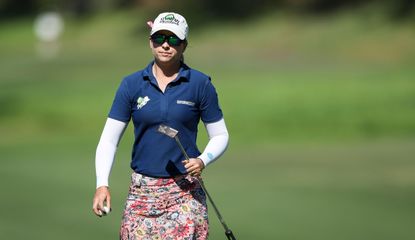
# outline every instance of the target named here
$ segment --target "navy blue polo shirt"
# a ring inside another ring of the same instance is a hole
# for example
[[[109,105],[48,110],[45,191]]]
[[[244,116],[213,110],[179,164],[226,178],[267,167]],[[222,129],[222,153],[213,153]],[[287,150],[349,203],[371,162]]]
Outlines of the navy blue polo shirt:
[[[135,172],[149,176],[158,177],[168,177],[186,173],[182,162],[185,158],[174,139],[162,134],[157,131],[160,124],[164,124],[179,131],[178,136],[189,157],[193,158],[199,156],[200,152],[196,146],[197,128],[200,119],[206,123],[218,122],[223,116],[219,106],[217,94],[209,76],[190,68],[183,63],[176,79],[168,84],[164,93],[160,89],[152,72],[153,61],[147,67],[124,78],[118,89],[109,114],[109,118],[125,122],[132,120],[134,126],[135,140],[133,145],[131,167]]]

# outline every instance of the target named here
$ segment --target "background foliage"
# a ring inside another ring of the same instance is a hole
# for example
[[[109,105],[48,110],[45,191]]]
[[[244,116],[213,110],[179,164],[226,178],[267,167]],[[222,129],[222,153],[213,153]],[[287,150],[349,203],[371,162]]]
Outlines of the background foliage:
[[[172,9],[184,13],[190,19],[201,17],[217,17],[227,19],[242,18],[246,18],[250,16],[259,16],[268,10],[276,9],[285,10],[289,9],[300,14],[310,13],[312,14],[331,13],[342,9],[368,6],[381,8],[394,18],[403,18],[413,16],[414,12],[415,4],[412,0],[347,0],[270,0],[230,0],[226,1],[214,0],[199,0],[195,1],[179,0],[174,1],[164,0],[22,0],[18,1],[8,0],[0,0],[0,12],[2,17],[12,17],[38,13],[38,12],[53,9],[65,12],[71,12],[80,15],[88,14],[99,11],[103,9],[115,9],[135,7],[148,10],[163,9],[161,8]]]

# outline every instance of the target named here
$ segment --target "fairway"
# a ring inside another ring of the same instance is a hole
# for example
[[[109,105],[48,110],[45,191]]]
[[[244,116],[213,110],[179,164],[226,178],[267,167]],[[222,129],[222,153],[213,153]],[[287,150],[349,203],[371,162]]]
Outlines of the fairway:
[[[415,153],[412,142],[389,141],[368,144],[348,145],[324,145],[312,146],[308,145],[258,147],[247,150],[231,148],[224,158],[210,167],[205,174],[205,182],[230,227],[240,239],[393,239],[413,239],[415,232],[412,228],[415,192],[413,186],[415,165],[412,158]],[[14,239],[55,239],[57,235],[61,239],[116,239],[124,200],[127,192],[128,178],[128,146],[123,145],[111,179],[113,199],[113,212],[107,217],[99,219],[92,215],[90,203],[94,186],[92,158],[94,147],[92,141],[82,141],[57,139],[58,143],[40,144],[36,146],[25,146],[24,152],[13,149],[1,149],[3,155],[1,172],[2,186],[8,197],[2,197],[1,238]],[[223,239],[224,233],[211,208],[210,217],[212,239]],[[25,230],[21,231],[21,225],[25,225]]]
[[[237,239],[342,240],[408,240],[415,239],[414,221],[415,179],[415,81],[415,33],[413,25],[366,21],[358,16],[344,14],[331,19],[298,19],[283,15],[271,15],[240,25],[229,22],[218,27],[206,25],[203,30],[192,32],[185,58],[190,66],[210,74],[219,94],[230,136],[229,149],[221,159],[207,168],[204,174],[205,184]],[[54,59],[42,59],[37,56],[31,21],[26,19],[0,25],[0,70],[2,74],[0,82],[0,187],[3,191],[0,200],[0,239],[117,239],[123,205],[128,190],[130,151],[133,139],[131,123],[121,142],[110,179],[113,212],[105,218],[96,218],[91,211],[95,182],[94,157],[97,144],[116,89],[123,77],[145,66],[151,59],[145,27],[133,21],[145,21],[134,12],[121,12],[96,16],[82,23],[75,21],[68,21],[58,57]],[[210,207],[210,239],[225,239],[225,235],[214,213]],[[201,123],[198,144],[202,150],[208,139]]]

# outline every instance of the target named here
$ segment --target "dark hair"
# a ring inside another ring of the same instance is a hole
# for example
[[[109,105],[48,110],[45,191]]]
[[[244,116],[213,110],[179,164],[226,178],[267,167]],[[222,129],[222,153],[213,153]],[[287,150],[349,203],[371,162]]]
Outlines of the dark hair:
[[[184,39],[183,42],[185,45],[184,51],[187,47],[188,43],[187,39]],[[183,52],[180,60],[180,61],[184,63],[184,55]]]

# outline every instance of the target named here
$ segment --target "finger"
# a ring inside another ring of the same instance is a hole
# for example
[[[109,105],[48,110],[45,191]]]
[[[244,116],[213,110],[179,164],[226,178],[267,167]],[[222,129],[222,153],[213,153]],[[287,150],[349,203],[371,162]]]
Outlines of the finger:
[[[95,203],[95,199],[92,207],[92,212],[93,210],[94,214],[97,214],[98,210],[97,208],[97,204]]]
[[[99,208],[99,200],[97,199],[95,199],[93,205],[93,211],[97,216],[101,217],[102,215],[102,213],[100,209]]]
[[[194,171],[192,171],[190,175],[196,177],[200,176],[201,174],[201,172],[196,170]]]
[[[204,168],[204,164],[202,160],[195,158],[196,159],[191,159],[190,162],[195,165],[202,169]]]
[[[108,210],[109,208],[111,212],[111,197],[109,196],[107,196],[106,201],[106,205],[108,208]]]
[[[106,198],[105,194],[104,196],[100,196],[98,199],[97,206],[98,211],[96,212],[98,212],[98,216],[102,217],[101,216],[103,215],[104,207],[104,202]]]
[[[198,166],[194,165],[193,165],[187,169],[188,171],[189,172],[200,171],[200,168]]]
[[[104,208],[103,209],[104,205],[104,200],[102,199],[100,199],[98,203],[98,209],[102,211]]]
[[[193,166],[193,163],[190,162],[186,160],[184,161],[183,162],[184,166],[186,169],[187,170]]]

